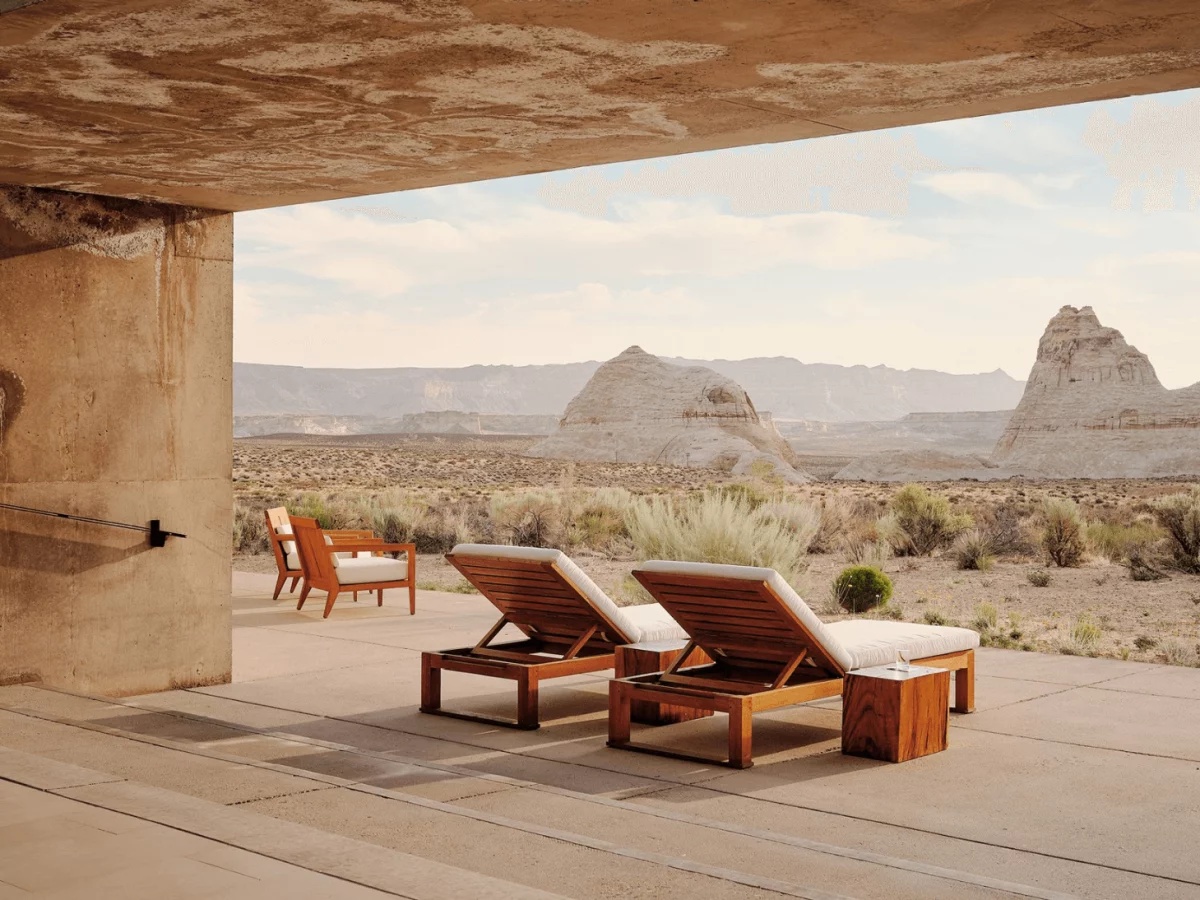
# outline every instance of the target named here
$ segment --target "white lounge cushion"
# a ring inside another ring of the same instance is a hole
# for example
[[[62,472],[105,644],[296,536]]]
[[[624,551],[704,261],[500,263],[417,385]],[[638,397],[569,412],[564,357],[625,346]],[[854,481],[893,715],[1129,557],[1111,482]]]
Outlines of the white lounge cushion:
[[[301,570],[301,564],[298,552],[294,550],[287,552],[285,559],[285,563],[289,571],[297,571]],[[292,546],[295,546],[293,542]]]
[[[969,650],[979,646],[979,635],[970,629],[871,619],[854,619],[828,624],[825,628],[849,654],[852,663],[847,669],[858,669],[895,663],[897,650],[904,650],[912,660]]]
[[[687,640],[687,635],[684,630],[659,603],[647,603],[639,605],[623,607],[622,611],[639,630],[639,636],[635,643],[676,640]]]
[[[281,544],[284,553],[289,557],[296,553],[296,543],[293,541],[288,541]],[[290,522],[277,526],[274,531],[278,535],[282,535],[286,534],[290,535],[294,533]],[[299,568],[298,562],[294,568]],[[293,568],[290,562],[289,563],[289,568]]]
[[[567,579],[571,581],[601,614],[618,627],[629,643],[638,643],[649,640],[686,639],[686,634],[658,603],[632,607],[619,607],[563,552],[553,549],[474,544],[459,544],[450,553],[455,556],[475,556],[554,563]]]
[[[408,577],[408,565],[406,560],[386,557],[358,557],[360,558],[342,560],[335,573],[339,584],[343,586],[378,582],[403,581]]]
[[[637,568],[644,571],[694,576],[739,579],[754,582],[766,582],[774,592],[797,617],[831,657],[845,670],[853,668],[853,657],[830,632],[831,627],[824,624],[775,569],[766,568],[717,564],[652,560],[641,564]]]

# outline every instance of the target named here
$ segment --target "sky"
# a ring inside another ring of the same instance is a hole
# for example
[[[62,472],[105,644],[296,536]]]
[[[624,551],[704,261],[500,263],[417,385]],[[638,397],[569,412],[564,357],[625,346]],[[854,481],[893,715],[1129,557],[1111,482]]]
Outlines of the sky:
[[[236,214],[234,359],[249,362],[345,368],[559,363],[612,358],[632,343],[658,355],[704,359],[790,356],[803,361],[968,373],[1001,370],[1024,379],[1047,321],[1062,305],[1088,306],[1151,358],[1164,384],[1177,388],[1200,381],[1200,90],[597,167]]]

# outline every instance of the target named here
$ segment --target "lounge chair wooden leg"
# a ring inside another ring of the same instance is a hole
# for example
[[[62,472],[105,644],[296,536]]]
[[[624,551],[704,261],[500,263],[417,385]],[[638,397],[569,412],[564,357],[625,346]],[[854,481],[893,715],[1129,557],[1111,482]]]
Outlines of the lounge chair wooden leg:
[[[432,712],[441,708],[441,668],[434,665],[434,658],[432,654],[422,653],[422,660],[421,703],[420,710],[426,712]]]
[[[339,592],[335,589],[328,592],[327,600],[324,609],[323,618],[328,618],[333,608]]]
[[[292,583],[289,589],[289,593],[295,592],[297,586],[301,580],[301,576],[293,576]]]
[[[518,673],[517,686],[518,695],[517,702],[518,709],[517,722],[519,727],[533,729],[539,726],[539,685],[536,671],[529,669],[523,669]]]
[[[301,610],[311,590],[311,586],[306,582],[301,592],[297,606],[297,610]]]
[[[608,723],[609,733],[608,742],[609,746],[620,746],[628,743],[631,736],[631,702],[625,686],[616,680],[611,680],[609,695],[609,718]]]
[[[353,600],[354,602],[358,602],[358,591],[354,591],[353,594]]]
[[[377,605],[382,608],[383,602],[383,594],[384,592],[382,588],[378,590],[378,600]]]
[[[416,609],[416,584],[410,581],[408,588],[409,596],[410,615],[415,615]]]
[[[966,666],[955,671],[955,696],[954,711],[960,713],[970,713],[975,711],[975,657],[974,650],[969,650],[966,655]]]
[[[732,707],[729,711],[729,765],[738,768],[746,768],[752,765],[752,714],[748,697]]]
[[[287,579],[287,575],[280,574],[278,577],[273,596],[273,602],[278,600],[280,594]]]

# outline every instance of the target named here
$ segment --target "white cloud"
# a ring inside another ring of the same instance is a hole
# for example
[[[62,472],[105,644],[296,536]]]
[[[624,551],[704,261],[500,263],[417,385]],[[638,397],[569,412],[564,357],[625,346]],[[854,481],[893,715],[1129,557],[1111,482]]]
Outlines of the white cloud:
[[[954,172],[934,173],[922,176],[917,180],[921,185],[950,198],[965,203],[974,203],[982,201],[997,200],[1018,206],[1033,209],[1042,209],[1047,205],[1041,192],[1035,190],[1024,180],[1016,176],[1000,172],[962,171]],[[1052,187],[1044,180],[1040,183],[1029,180],[1041,187]]]

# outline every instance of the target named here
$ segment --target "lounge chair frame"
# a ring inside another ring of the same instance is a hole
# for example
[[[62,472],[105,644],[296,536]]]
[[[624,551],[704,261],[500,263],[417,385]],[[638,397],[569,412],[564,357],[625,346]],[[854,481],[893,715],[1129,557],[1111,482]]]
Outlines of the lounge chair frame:
[[[333,544],[326,544],[324,538],[329,533],[320,529],[315,519],[294,517],[291,521],[299,548],[305,583],[296,608],[301,610],[310,592],[314,587],[327,592],[323,617],[328,618],[340,593],[346,591],[353,591],[356,600],[358,591],[376,592],[378,596],[378,605],[383,606],[383,593],[385,589],[408,588],[410,616],[416,612],[416,553],[414,544],[388,544],[377,538],[355,538],[344,533],[333,539]],[[336,553],[364,551],[373,554],[377,552],[405,552],[407,561],[407,573],[404,579],[341,585],[332,559]]]
[[[473,647],[422,653],[422,686],[420,712],[527,730],[539,729],[539,684],[544,680],[611,669],[615,666],[615,646],[631,642],[621,629],[585,599],[585,593],[552,561],[535,561],[504,557],[473,556],[449,554],[445,558],[501,612],[501,617]],[[451,711],[441,708],[441,674],[443,670],[513,680],[517,689],[517,717],[513,719]],[[523,639],[492,645],[493,641],[509,623],[526,635]]]
[[[691,641],[676,663],[663,672],[610,680],[609,747],[740,768],[752,767],[752,717],[754,713],[841,695],[846,672],[767,582],[638,570],[633,574],[691,636]],[[631,741],[631,703],[635,701],[657,702],[728,714],[729,719],[728,752],[724,759],[684,753]],[[955,712],[966,713],[974,710],[974,649],[914,660],[918,664],[955,672]],[[713,659],[712,664],[683,668],[680,663],[698,646]]]

